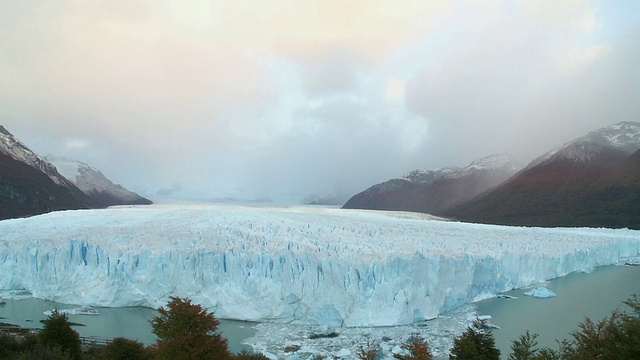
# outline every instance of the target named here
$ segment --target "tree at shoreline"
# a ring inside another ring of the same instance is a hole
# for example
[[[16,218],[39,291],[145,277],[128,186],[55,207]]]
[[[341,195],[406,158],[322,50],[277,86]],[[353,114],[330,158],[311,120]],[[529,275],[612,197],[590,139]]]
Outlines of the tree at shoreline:
[[[162,307],[158,308],[159,315],[153,318],[150,322],[152,326],[152,331],[158,338],[155,346],[158,359],[179,360],[199,360],[203,359],[220,360],[230,359],[231,355],[228,349],[226,339],[216,332],[220,322],[215,318],[213,313],[209,313],[199,305],[191,303],[191,300],[178,297],[171,297],[166,309]]]
[[[42,347],[54,350],[59,349],[62,353],[67,354],[70,358],[75,360],[82,359],[82,354],[81,343],[79,335],[75,330],[73,330],[66,314],[60,313],[55,309],[50,316],[43,322],[44,324],[43,329],[39,332],[38,337]]]

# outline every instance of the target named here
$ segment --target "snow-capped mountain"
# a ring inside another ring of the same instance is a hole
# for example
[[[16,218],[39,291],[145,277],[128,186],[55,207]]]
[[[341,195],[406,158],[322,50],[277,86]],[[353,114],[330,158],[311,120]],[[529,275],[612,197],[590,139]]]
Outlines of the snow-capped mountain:
[[[504,183],[479,197],[444,214],[465,221],[515,225],[556,226],[595,226],[640,228],[640,122],[622,122],[596,130],[557,147],[533,161],[524,169]]]
[[[31,166],[49,176],[55,184],[70,187],[71,183],[62,175],[58,171],[55,166],[48,161],[36,154],[1,125],[0,126],[0,153],[4,154],[9,157]]]
[[[57,210],[82,209],[96,207],[95,201],[85,194],[72,183],[59,173],[53,165],[36,154],[0,125],[0,220],[9,218],[35,215]]]
[[[49,155],[44,158],[53,164],[63,176],[73,182],[79,189],[99,202],[102,206],[123,205],[142,205],[151,204],[151,201],[137,194],[126,189],[120,185],[114,183],[108,179],[98,170],[85,163],[67,158]]]
[[[435,170],[415,170],[400,178],[394,179],[375,185],[351,198],[342,208],[385,210],[397,210],[426,212],[437,215],[468,200],[507,179],[521,169],[522,165],[509,154],[495,154],[476,160],[462,168],[448,167]]]
[[[0,125],[0,220],[9,218],[35,215],[58,210],[97,208],[113,205],[136,204],[151,204],[149,200],[129,191],[105,178],[99,171],[86,164],[62,158],[49,157],[44,159],[35,153],[19,140],[4,127]]]
[[[533,161],[526,168],[531,168],[542,163],[562,159],[566,159],[582,163],[588,163],[592,161],[603,160],[607,159],[600,159],[608,153],[619,152],[622,158],[624,158],[640,149],[640,123],[636,122],[621,122],[597,130],[564,144],[560,145]]]

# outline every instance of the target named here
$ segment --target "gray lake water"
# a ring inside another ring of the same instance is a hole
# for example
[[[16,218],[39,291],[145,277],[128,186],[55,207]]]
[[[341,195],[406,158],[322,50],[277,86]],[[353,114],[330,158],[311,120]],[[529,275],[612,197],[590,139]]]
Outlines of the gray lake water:
[[[539,347],[558,349],[556,340],[569,339],[571,332],[578,330],[578,325],[588,317],[594,321],[598,321],[608,316],[616,309],[624,309],[622,302],[634,294],[640,295],[640,266],[605,266],[597,269],[590,273],[576,273],[547,282],[543,285],[556,293],[557,297],[541,299],[523,295],[526,290],[515,290],[506,294],[518,297],[512,300],[499,298],[487,299],[476,304],[479,314],[487,314],[492,316],[491,322],[502,329],[492,331],[502,355],[506,359],[510,351],[511,343],[527,330],[538,335]]]
[[[85,325],[72,327],[82,336],[111,339],[117,337],[123,337],[139,341],[147,345],[155,343],[156,339],[149,322],[157,313],[154,309],[138,307],[120,308],[108,308],[96,307],[100,314],[96,316],[86,315],[69,315],[69,321]],[[54,309],[74,309],[79,306],[58,303],[51,301],[30,298],[21,300],[7,300],[6,305],[0,305],[0,322],[9,323],[31,328],[42,328],[40,321],[46,319],[44,312]],[[254,335],[253,323],[249,322],[230,320],[220,320],[221,324],[218,329],[229,342],[230,351],[238,352],[244,349],[251,350],[246,346],[241,344],[241,341]]]

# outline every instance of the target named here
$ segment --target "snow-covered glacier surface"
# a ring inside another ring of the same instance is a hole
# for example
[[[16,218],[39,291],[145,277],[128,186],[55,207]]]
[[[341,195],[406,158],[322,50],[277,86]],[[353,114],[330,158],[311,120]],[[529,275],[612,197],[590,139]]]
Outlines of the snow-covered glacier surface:
[[[625,229],[549,228],[506,227],[442,221],[418,214],[298,207],[253,207],[226,205],[157,205],[151,206],[56,212],[29,218],[0,221],[0,290],[26,289],[36,297],[74,304],[98,306],[163,306],[170,296],[188,297],[212,310],[221,318],[335,326],[381,326],[406,324],[432,318],[471,302],[516,288],[524,287],[576,271],[588,271],[598,266],[614,264],[640,255],[640,232]]]

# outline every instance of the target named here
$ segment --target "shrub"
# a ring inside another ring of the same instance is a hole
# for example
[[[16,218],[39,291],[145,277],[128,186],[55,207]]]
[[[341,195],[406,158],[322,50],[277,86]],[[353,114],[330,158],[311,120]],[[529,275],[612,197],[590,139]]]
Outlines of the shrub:
[[[451,352],[450,359],[469,360],[500,360],[500,351],[496,348],[494,338],[490,331],[480,329],[482,325],[479,321],[475,321],[472,326],[468,327],[466,331],[459,337],[454,340],[454,344]]]
[[[156,344],[156,354],[159,359],[181,360],[194,359],[204,359],[225,360],[230,358],[227,342],[220,334],[216,333],[219,322],[212,313],[207,312],[200,305],[192,304],[190,300],[177,297],[172,297],[166,309],[162,307],[157,310],[161,314],[151,319],[152,330],[158,337]]]
[[[406,349],[409,351],[409,354],[405,355],[394,354],[394,358],[404,360],[429,360],[433,359],[433,357],[429,350],[428,346],[426,341],[420,339],[414,336],[410,342],[402,345]]]
[[[44,326],[38,336],[40,342],[43,348],[58,349],[63,353],[68,354],[71,359],[81,359],[82,357],[81,343],[79,335],[75,330],[73,330],[66,314],[61,314],[55,310],[44,322]]]
[[[536,339],[538,335],[536,334],[532,334],[528,331],[526,331],[525,334],[520,336],[518,340],[513,340],[511,347],[512,352],[509,356],[508,360],[534,360],[539,351],[536,347],[538,343]]]
[[[112,342],[105,346],[101,354],[102,358],[110,360],[146,360],[151,358],[150,353],[143,344],[137,341],[136,341],[120,337],[112,339]]]

